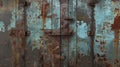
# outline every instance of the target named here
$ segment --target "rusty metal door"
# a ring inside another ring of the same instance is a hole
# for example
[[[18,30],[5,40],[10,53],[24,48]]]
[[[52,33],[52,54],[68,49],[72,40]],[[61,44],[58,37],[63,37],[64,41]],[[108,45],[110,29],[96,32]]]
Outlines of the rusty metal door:
[[[120,25],[120,1],[118,0],[0,0],[0,67],[120,67],[120,63],[119,44],[120,39],[119,41],[120,31],[119,33]]]

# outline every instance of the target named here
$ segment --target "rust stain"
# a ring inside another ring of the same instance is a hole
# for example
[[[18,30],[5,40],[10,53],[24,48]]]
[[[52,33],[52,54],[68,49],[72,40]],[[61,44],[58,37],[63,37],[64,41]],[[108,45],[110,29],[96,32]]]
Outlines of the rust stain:
[[[114,35],[115,39],[114,37],[114,46],[115,54],[115,58],[114,63],[115,61],[114,66],[117,67],[118,67],[118,63],[117,63],[116,59],[118,59],[118,55],[119,51],[118,53],[119,47],[118,49],[119,45],[119,35],[120,31],[119,33],[120,27],[120,22],[119,9],[117,8],[116,7],[115,11],[117,14],[117,15],[114,19],[114,24],[112,24],[112,30],[113,30],[115,34]]]
[[[107,59],[105,54],[100,56],[99,54],[96,54],[96,60],[95,58],[96,63],[100,65],[103,64],[104,67],[112,67],[112,66],[108,60]]]
[[[47,15],[50,7],[50,5],[47,1],[43,1],[42,4],[41,13],[43,25],[42,29],[44,29],[45,24],[46,22]]]
[[[115,59],[114,64],[118,64],[119,63],[119,59]]]
[[[72,22],[73,20],[73,18],[69,17],[64,17],[66,18],[62,18],[61,21],[61,25],[60,29],[45,29],[44,32],[44,36],[43,41],[47,42],[47,44],[44,44],[40,47],[44,48],[46,45],[46,49],[42,49],[45,50],[47,50],[47,55],[51,57],[48,57],[44,55],[44,58],[48,58],[51,59],[48,61],[50,61],[49,65],[51,65],[53,67],[60,67],[60,60],[64,60],[65,58],[65,57],[60,55],[60,38],[61,36],[65,36],[70,34],[70,36],[73,32],[73,30],[69,28],[69,22]],[[42,19],[44,24],[43,25],[46,23],[46,17],[53,17],[51,16],[47,16],[48,8],[49,8],[49,4],[47,3],[43,3],[42,8],[42,13],[41,11],[42,15],[41,13]],[[55,37],[52,36],[55,35]],[[44,63],[47,64],[47,62]],[[45,53],[44,51],[43,53]],[[47,59],[43,59],[45,60]],[[44,30],[44,27],[43,28]],[[61,29],[63,30],[60,30]]]
[[[118,60],[118,55],[119,51],[118,53],[119,49],[119,30],[114,30],[115,34],[114,45],[115,54],[115,58],[117,58]],[[115,60],[115,64],[114,62],[115,66],[116,67],[118,67],[118,63],[116,63],[116,59]]]
[[[60,61],[57,60],[63,60],[64,58],[64,56],[60,56],[60,42],[59,44],[60,40],[60,36],[52,37],[46,34],[45,33],[44,37],[39,37],[42,39],[42,43],[41,48],[43,50],[42,54],[43,56],[44,66],[46,67],[50,66],[51,67],[51,66],[55,67],[59,67],[60,65]],[[46,42],[46,44],[43,43]],[[45,60],[48,59],[50,60]],[[46,47],[46,48],[45,49],[45,47]],[[45,51],[46,51],[46,52],[45,53]],[[48,62],[49,62],[49,63],[48,64]],[[49,65],[46,65],[47,64]]]
[[[60,67],[58,66],[60,62],[57,60],[64,60],[65,58],[65,57],[60,55],[60,40],[61,35],[67,35],[72,34],[74,33],[72,29],[70,28],[69,27],[70,22],[74,21],[74,19],[70,17],[66,17],[61,19],[61,28],[63,33],[61,34],[60,32],[62,31],[54,30],[44,30],[44,34],[43,38],[41,37],[40,36],[42,46],[41,44],[40,48],[41,48],[43,52],[41,52],[42,56],[43,61],[44,59],[45,64],[42,66],[49,67]],[[30,32],[29,31],[25,31],[23,25],[24,27],[24,23],[22,22],[19,23],[21,24],[17,24],[16,27],[11,30],[10,31],[10,36],[12,40],[11,41],[12,45],[13,57],[13,63],[15,66],[13,67],[20,67],[20,59],[23,54],[24,51],[23,51],[25,47],[25,42],[26,36],[29,36],[30,34]],[[118,57],[118,50],[119,38],[120,20],[120,16],[116,16],[114,20],[114,24],[111,26],[115,33],[115,40],[114,44],[115,50],[115,57],[116,57],[114,61],[114,64],[118,66],[114,66],[116,67],[120,67],[118,65],[119,62]],[[43,25],[42,29],[44,29],[46,21],[46,18],[50,16],[47,15],[49,11],[50,5],[47,1],[43,1],[42,3],[41,14]],[[104,62],[105,67],[112,67],[112,66],[107,59],[105,55],[99,56],[101,55],[97,54],[97,62],[98,64]],[[100,50],[104,53],[105,51],[105,47],[104,49],[106,42],[107,41],[100,41],[101,46],[100,45]],[[91,36],[91,37],[94,42],[94,36],[95,32],[94,31],[95,29],[93,29],[94,28],[92,25],[93,25],[95,24],[93,24],[91,25],[93,30],[88,32],[88,35]],[[95,6],[95,3],[97,3],[98,0],[96,0],[96,2],[90,2],[89,5],[91,6]],[[71,63],[71,67],[75,67],[77,66],[76,62],[77,64],[76,59],[73,64],[73,66]],[[79,61],[89,64],[92,63],[85,60],[81,60]],[[25,2],[24,6],[26,7],[30,5],[30,3]],[[56,37],[50,36],[49,37],[49,33],[51,35],[60,35],[60,36],[54,36]],[[35,45],[38,43],[34,40],[33,43]],[[80,55],[78,58],[82,57],[84,55]],[[94,22],[94,16],[92,21],[93,22]],[[93,44],[92,47],[94,46],[94,43],[90,43]],[[1,2],[0,5],[2,8]],[[86,20],[86,17],[82,17],[85,18]],[[94,56],[94,52],[93,55],[91,56]],[[115,10],[118,11],[118,9]],[[99,41],[95,40],[98,42],[99,42]],[[17,42],[20,41],[20,43]],[[94,59],[94,57],[91,58]],[[105,30],[104,27],[103,29]],[[67,39],[69,38],[64,38]],[[50,62],[47,61],[49,60]],[[92,1],[94,0],[90,0]],[[94,61],[93,59],[92,61]]]
[[[3,1],[0,1],[0,7],[3,7]]]
[[[41,15],[37,17],[39,18],[42,17],[42,28],[43,30],[45,26],[46,28],[45,23],[46,25],[46,18],[52,18],[58,16],[56,14],[48,15],[48,13],[50,10],[50,3],[45,0],[42,1],[41,10]]]
[[[12,52],[12,58],[13,62],[12,60],[12,66],[15,67],[21,67],[21,59],[24,60],[25,59],[24,55],[25,47],[26,41],[25,43],[26,39],[27,38],[25,37],[30,35],[30,32],[25,31],[24,27],[25,23],[24,25],[24,20],[22,20],[18,23],[16,23],[16,27],[11,29],[9,32],[10,38],[11,38]]]
[[[117,15],[114,20],[114,24],[112,24],[112,30],[119,29],[120,29],[120,16],[118,15]]]
[[[70,36],[74,34],[74,32],[69,26],[71,22],[72,24],[73,18],[69,17],[65,17],[67,18],[61,19],[61,27],[62,28],[58,29],[46,30],[48,29],[44,30],[44,32],[45,34],[50,35],[59,35],[57,36],[61,35],[65,36],[69,35]],[[61,29],[61,30],[60,31],[60,29]]]
[[[69,22],[66,21],[73,21],[73,18],[67,17],[66,17],[62,19],[61,23],[62,27],[61,25],[62,32],[63,32],[65,33],[60,33],[60,31],[58,30],[52,29],[54,30],[46,30],[48,29],[44,30],[45,35],[44,33],[45,39],[42,39],[45,41],[46,40],[50,43],[46,44],[46,46],[47,50],[49,55],[50,55],[51,59],[51,64],[49,64],[56,67],[60,67],[57,65],[60,65],[60,61],[57,60],[64,60],[65,58],[65,57],[60,55],[60,39],[61,35],[64,36],[68,35],[73,33],[73,30],[71,29],[69,29]],[[55,37],[50,36],[52,35],[55,35]],[[44,45],[41,46],[44,47]]]

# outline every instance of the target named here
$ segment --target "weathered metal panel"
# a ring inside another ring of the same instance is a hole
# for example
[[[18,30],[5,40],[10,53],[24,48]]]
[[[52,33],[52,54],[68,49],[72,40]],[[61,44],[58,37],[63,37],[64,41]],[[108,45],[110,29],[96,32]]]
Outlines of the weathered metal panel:
[[[61,15],[60,19],[61,25],[60,23],[61,26],[60,27],[61,31],[60,29],[62,35],[63,34],[66,33],[64,34],[68,33],[68,25],[69,27],[68,23],[69,23],[66,19],[65,21],[66,16],[67,18],[69,14],[68,11],[69,8],[67,7],[69,7],[68,4],[69,1],[67,0],[61,0],[60,6],[61,10]],[[59,37],[61,37],[61,56],[64,56],[65,57],[64,60],[61,60],[61,66],[64,67],[68,67],[69,63],[68,64],[69,58],[69,54],[68,56],[69,50],[69,39],[68,41],[69,37],[68,39],[69,36],[63,36],[65,35]],[[63,3],[63,1],[64,1],[64,2]],[[62,33],[62,31],[63,31],[63,32]]]
[[[120,18],[119,14],[120,6],[120,1],[118,0],[0,0],[0,60],[0,67],[120,67],[120,63],[119,44],[119,38]]]
[[[11,13],[13,9],[13,4],[12,6],[13,3],[9,1],[7,1],[1,0],[0,3],[1,4],[0,7],[0,60],[1,58],[0,62],[0,66],[2,67],[6,67],[11,66],[11,62],[10,64],[11,60],[11,52],[12,54],[11,50],[11,46],[9,36],[8,31],[5,30],[7,30],[7,26],[9,25],[11,18]],[[12,1],[14,0],[10,0]]]
[[[95,14],[96,28],[95,43],[94,49],[95,48],[96,61],[98,64],[102,62],[103,65],[101,66],[115,67],[119,67],[119,59],[118,55],[119,45],[118,47],[119,43],[118,45],[119,35],[117,31],[117,34],[115,29],[115,33],[113,29],[112,31],[112,24],[114,23],[115,19],[114,19],[116,15],[116,8],[119,9],[119,3],[118,1],[114,1],[104,0],[106,1],[101,1],[97,4],[96,5],[95,10]],[[117,22],[118,24],[119,26],[119,21]],[[118,26],[116,25],[115,25],[116,27]],[[119,29],[118,27],[117,29]]]
[[[77,67],[80,67],[78,66],[83,67],[81,66],[86,67],[93,67],[92,54],[92,50],[91,52],[92,47],[91,49],[92,43],[91,35],[92,36],[94,35],[88,33],[91,32],[91,28],[90,28],[92,23],[92,19],[93,19],[91,15],[91,10],[92,10],[90,6],[88,4],[88,0],[77,0],[77,11],[76,15],[77,23],[76,21],[77,25],[77,55],[78,53],[77,58],[78,58],[77,65],[78,63]]]
[[[76,25],[77,27],[76,22],[76,7],[77,5],[76,4],[77,0],[72,1],[74,0],[69,0],[69,4],[68,2],[69,9],[68,14],[69,12],[69,17],[70,17],[73,19],[69,21],[69,30],[72,30],[72,34],[69,38],[69,45],[68,50],[69,48],[69,54],[68,52],[69,56],[69,60],[68,64],[69,62],[69,67],[77,67],[77,43],[76,36],[77,38],[76,31],[77,33]]]
[[[2,59],[1,62],[2,63],[1,66],[4,67],[20,67],[24,65],[24,61],[23,57],[24,53],[25,37],[26,38],[24,30],[24,25],[25,27],[24,21],[25,23],[24,19],[25,19],[23,15],[24,11],[23,13],[23,6],[20,5],[23,4],[22,0],[21,1],[17,1],[17,0],[16,1],[12,0],[8,1],[4,0],[1,0],[1,5],[2,3],[1,10],[1,33],[4,33],[1,36],[1,45],[2,44],[1,47],[2,47],[1,49],[2,53],[1,51],[1,56],[0,58]],[[2,42],[4,42],[3,44]],[[5,62],[2,62],[3,61]]]
[[[34,66],[38,66],[40,63],[41,65],[39,66],[49,67],[59,67],[60,65],[60,60],[62,57],[60,55],[60,28],[59,30],[60,26],[60,4],[59,0],[49,0],[43,1],[45,0],[41,0],[39,1],[30,1],[31,4],[29,8],[28,9],[27,14],[28,12],[28,22],[27,22],[29,26],[28,27],[28,28],[31,32],[31,34],[29,38],[28,37],[28,42],[29,44],[27,45],[31,45],[34,52],[37,48],[37,51],[39,52],[38,55],[40,55],[36,58],[36,54],[34,54],[34,58],[35,58],[37,59],[34,62]],[[33,23],[33,19],[34,21],[36,23]],[[42,26],[42,25],[46,25],[47,26]],[[32,11],[34,12],[31,12]]]

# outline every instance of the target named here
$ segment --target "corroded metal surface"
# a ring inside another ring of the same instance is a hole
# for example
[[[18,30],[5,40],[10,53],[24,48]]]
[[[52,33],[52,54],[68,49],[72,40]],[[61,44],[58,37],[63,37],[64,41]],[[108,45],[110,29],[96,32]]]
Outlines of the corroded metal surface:
[[[120,50],[119,46],[120,26],[120,1],[118,0],[0,0],[0,67],[120,67],[120,55],[119,50]]]

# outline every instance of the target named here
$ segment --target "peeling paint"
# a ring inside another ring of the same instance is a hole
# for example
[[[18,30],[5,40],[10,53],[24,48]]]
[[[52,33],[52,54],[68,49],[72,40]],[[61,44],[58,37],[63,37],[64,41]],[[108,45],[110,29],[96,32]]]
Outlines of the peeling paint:
[[[12,12],[12,16],[10,22],[10,23],[7,28],[7,30],[11,30],[11,29],[16,27],[16,23],[20,23],[17,21],[19,21],[24,18],[22,18],[23,14],[23,9],[21,9],[19,10],[17,6],[15,7],[14,8]]]
[[[19,4],[19,0],[16,0],[15,2],[7,4],[8,2],[7,0],[3,1],[4,0],[0,1],[0,14],[3,16],[7,11],[11,13],[10,20],[9,22],[4,21],[2,17],[1,16],[0,18],[0,32],[9,32],[10,39],[13,54],[12,58],[14,63],[11,64],[18,66],[19,66],[20,57],[23,57],[24,60],[28,60],[29,55],[24,58],[22,51],[26,49],[26,52],[31,53],[31,55],[34,51],[36,53],[32,55],[29,57],[34,61],[29,61],[30,64],[35,67],[39,66],[50,67],[62,67],[115,67],[119,67],[120,65],[120,56],[119,52],[120,48],[119,44],[120,27],[119,18],[120,2],[117,0],[118,1],[108,0],[77,0],[25,0],[24,6],[23,4]],[[29,31],[29,36],[27,36],[27,31]],[[21,0],[20,3],[22,2],[23,3],[24,0]]]
[[[114,63],[114,58],[115,60],[114,55],[114,44],[113,46],[114,42],[113,44],[114,40],[115,37],[113,36],[115,35],[114,31],[110,30],[113,29],[111,27],[114,22],[114,18],[116,15],[114,11],[116,7],[115,6],[112,1],[107,0],[103,1],[102,1],[96,5],[95,10],[95,14],[96,28],[96,36],[95,40],[96,38],[95,43],[94,49],[96,55],[97,52],[99,55],[105,55],[106,57],[109,61],[107,61],[113,65],[112,63]],[[104,48],[103,46],[104,51],[101,50],[101,48],[102,44],[99,42],[103,42],[101,41],[105,41]]]
[[[31,35],[28,37],[27,43],[28,43],[28,45],[31,45],[33,50],[34,50],[35,48],[38,48],[39,49],[40,48],[40,44],[41,42],[40,42],[41,40],[40,40],[40,37],[42,37],[43,36],[43,31],[41,30],[42,29],[42,24],[41,23],[42,21],[41,19],[37,18],[41,13],[40,13],[41,11],[39,9],[41,8],[39,6],[40,6],[40,3],[35,1],[31,1],[31,3],[28,9],[27,9],[27,26],[28,26],[28,30],[30,30],[31,33]],[[36,42],[34,43],[35,40]],[[38,5],[39,5],[39,6]]]
[[[0,30],[1,32],[5,32],[5,27],[4,22],[0,21]]]
[[[80,37],[78,38],[83,38],[83,39],[88,37],[87,33],[88,31],[88,29],[87,25],[84,21],[80,21],[80,22],[78,26],[78,30],[77,35]]]

